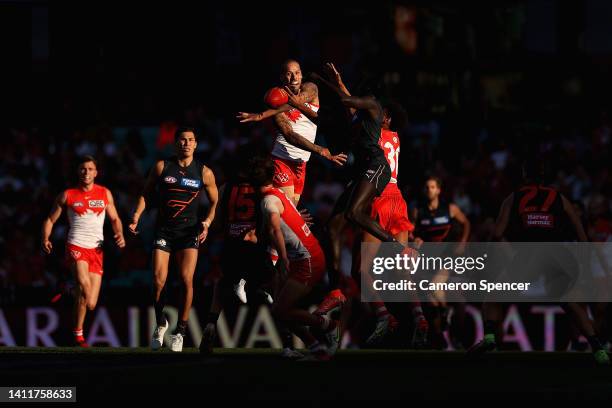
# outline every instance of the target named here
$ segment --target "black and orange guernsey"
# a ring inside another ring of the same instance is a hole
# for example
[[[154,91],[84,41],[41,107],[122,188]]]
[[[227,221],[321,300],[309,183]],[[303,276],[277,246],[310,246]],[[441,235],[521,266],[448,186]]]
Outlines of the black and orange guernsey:
[[[158,202],[159,208],[156,225],[156,231],[155,248],[169,251],[190,248],[198,248],[198,236],[200,228],[199,199],[200,193],[204,186],[202,176],[204,165],[194,159],[187,167],[181,167],[176,158],[165,160],[163,170],[157,181]]]
[[[514,192],[507,236],[511,241],[532,242],[558,242],[567,229],[567,222],[563,208],[561,194],[554,188],[536,184],[528,184],[521,187]]]
[[[255,190],[249,183],[242,181],[234,182],[230,181],[225,186],[221,202],[221,207],[225,210],[223,211],[224,217],[223,221],[225,238],[242,240],[249,231],[256,230],[258,225],[258,213],[257,209],[258,201]]]
[[[427,203],[422,203],[418,208],[418,219],[414,221],[416,229],[415,234],[426,242],[443,242],[447,240],[452,227],[452,222],[449,203],[441,201],[435,210],[430,209]]]

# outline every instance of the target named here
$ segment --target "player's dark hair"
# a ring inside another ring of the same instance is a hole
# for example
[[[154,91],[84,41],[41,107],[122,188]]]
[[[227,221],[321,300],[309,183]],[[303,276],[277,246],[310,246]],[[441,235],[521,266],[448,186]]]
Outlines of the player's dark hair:
[[[429,176],[426,180],[426,184],[428,181],[432,181],[436,182],[437,185],[439,189],[442,189],[442,182],[441,178],[440,178],[436,176]]]
[[[97,161],[94,157],[90,155],[83,155],[78,158],[76,163],[76,167],[79,168],[80,165],[84,163],[91,162],[93,162],[97,169],[98,165]]]
[[[190,126],[179,126],[176,130],[174,134],[174,139],[175,143],[178,140],[182,133],[190,132],[194,134],[194,136],[197,141],[197,134],[195,128]]]
[[[249,180],[251,184],[255,187],[260,187],[272,183],[274,175],[274,164],[270,158],[268,157],[257,156],[250,159],[249,162],[250,171]]]

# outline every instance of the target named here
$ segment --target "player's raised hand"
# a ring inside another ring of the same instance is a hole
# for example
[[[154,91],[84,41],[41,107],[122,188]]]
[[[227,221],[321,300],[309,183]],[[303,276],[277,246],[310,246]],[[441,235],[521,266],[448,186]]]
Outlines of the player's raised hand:
[[[46,239],[42,241],[42,247],[43,251],[47,254],[50,254],[52,250],[53,246],[51,242],[47,239]]]
[[[237,116],[236,114],[236,119],[237,119],[242,123],[253,122],[257,122],[262,120],[263,116],[261,113],[238,112]]]
[[[342,165],[346,164],[348,157],[346,154],[342,153],[336,155],[334,155],[329,159],[335,164],[339,166],[344,166]]]
[[[124,248],[126,244],[125,241],[123,233],[118,233],[114,235],[115,242],[118,247],[120,248]]]
[[[333,63],[326,63],[324,67],[324,69],[325,73],[330,80],[331,81],[337,84],[338,84],[342,83],[342,79],[340,74],[337,70]]]
[[[292,106],[296,107],[296,108],[304,104],[305,100],[303,96],[293,93],[293,91],[287,86],[285,86],[284,89],[288,96],[288,103]]]

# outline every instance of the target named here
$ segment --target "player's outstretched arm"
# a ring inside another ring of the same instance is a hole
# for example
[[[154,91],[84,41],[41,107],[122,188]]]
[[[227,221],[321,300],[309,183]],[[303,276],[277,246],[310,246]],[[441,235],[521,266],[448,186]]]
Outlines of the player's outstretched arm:
[[[42,230],[42,238],[41,242],[43,251],[48,254],[50,254],[52,250],[52,244],[49,239],[54,225],[57,221],[61,215],[63,208],[66,203],[66,195],[65,191],[56,197],[55,201],[49,214],[45,219],[43,223]]]
[[[108,217],[112,227],[114,235],[113,236],[115,240],[116,245],[120,248],[125,248],[125,242],[122,223],[115,206],[113,197],[110,190],[106,189],[107,201],[108,203],[106,207],[106,214]]]
[[[219,199],[219,194],[214,175],[211,169],[203,165],[202,176],[204,183],[204,188],[208,198],[210,205],[207,215],[201,223],[202,225],[202,231],[199,235],[200,243],[204,242],[207,237],[209,228],[215,218],[216,209]]]
[[[343,81],[341,75],[333,63],[326,63],[324,67],[325,73],[330,81],[338,86],[338,87],[344,94],[348,96],[352,96],[350,92]],[[351,117],[356,113],[356,109],[351,107],[347,107],[348,112]]]
[[[347,89],[340,79],[338,83],[339,74],[334,66],[333,69],[337,75],[336,80],[332,75],[332,82],[315,73],[310,74],[312,78],[320,81],[325,84],[340,97],[342,104],[346,107],[350,109],[353,114],[355,110],[365,110],[369,112],[372,117],[380,117],[380,108],[375,98],[370,96],[363,96],[361,97],[351,96]],[[331,67],[326,69],[330,71]]]
[[[293,131],[288,119],[283,115],[280,114],[275,116],[275,122],[282,134],[288,142],[302,149],[319,155],[327,159],[340,166],[344,165],[347,159],[347,155],[345,154],[332,155],[330,151],[326,148],[315,144]]]
[[[163,171],[165,161],[161,160],[156,163],[155,167],[151,169],[148,176],[142,193],[138,198],[136,207],[133,213],[131,221],[128,227],[129,231],[134,234],[137,234],[138,232],[137,228],[139,220],[142,214],[146,208],[146,198],[151,196],[149,195],[154,192],[157,179],[159,178]]]

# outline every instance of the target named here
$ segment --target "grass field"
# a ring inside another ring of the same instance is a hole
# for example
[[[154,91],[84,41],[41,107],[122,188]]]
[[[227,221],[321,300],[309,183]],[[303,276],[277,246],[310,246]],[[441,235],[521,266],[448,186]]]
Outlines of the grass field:
[[[612,367],[595,367],[590,353],[496,352],[476,361],[467,360],[463,352],[406,351],[390,350],[343,350],[330,362],[293,362],[280,359],[276,349],[216,349],[212,356],[204,358],[194,349],[187,349],[181,354],[163,350],[154,353],[148,349],[114,348],[0,348],[0,384],[19,386],[50,385],[77,386],[77,398],[81,403],[105,400],[120,401],[127,392],[132,399],[149,400],[156,395],[168,398],[221,397],[228,401],[247,399],[298,399],[308,404],[331,399],[385,400],[423,398],[440,400],[465,396],[467,392],[476,392],[483,396],[490,392],[521,394],[529,393],[541,398],[583,399],[588,398],[610,401],[612,397]]]

